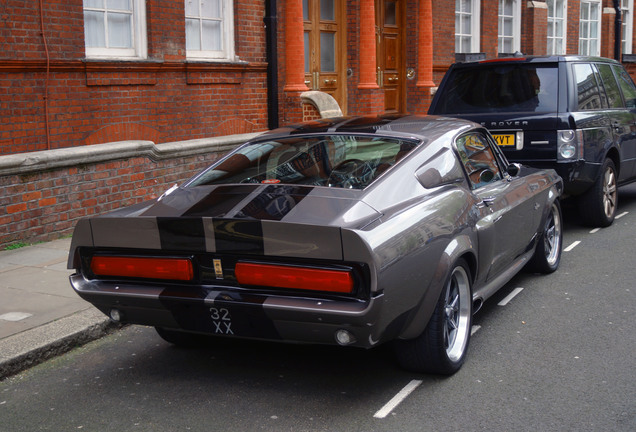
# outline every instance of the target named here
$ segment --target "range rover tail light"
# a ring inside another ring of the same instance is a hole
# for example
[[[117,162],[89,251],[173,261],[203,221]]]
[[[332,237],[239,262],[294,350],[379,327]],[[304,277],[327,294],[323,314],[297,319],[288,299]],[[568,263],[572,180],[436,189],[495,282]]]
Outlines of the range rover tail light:
[[[351,271],[341,270],[322,269],[281,265],[238,262],[235,268],[235,275],[240,285],[250,285],[317,291],[343,293],[352,293],[354,288],[354,279]]]
[[[583,150],[583,132],[580,130],[559,130],[557,133],[557,161],[575,161],[584,157]]]
[[[192,260],[185,258],[121,257],[111,256],[94,256],[91,261],[91,271],[97,276],[120,277],[127,278],[131,277],[136,278],[143,278],[187,281],[193,279],[194,274]]]

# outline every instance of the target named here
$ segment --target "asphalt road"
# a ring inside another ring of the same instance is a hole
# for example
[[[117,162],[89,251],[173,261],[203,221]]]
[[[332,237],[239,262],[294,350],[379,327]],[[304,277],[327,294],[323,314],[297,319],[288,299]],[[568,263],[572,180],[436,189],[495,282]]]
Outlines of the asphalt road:
[[[187,350],[167,345],[148,327],[129,327],[0,383],[0,431],[436,431],[636,431],[636,422],[636,272],[636,184],[620,190],[619,219],[609,228],[596,231],[576,225],[574,212],[566,209],[565,248],[559,272],[546,276],[523,274],[515,278],[476,314],[468,361],[456,375],[447,378],[406,373],[396,366],[388,349],[362,350],[333,347],[299,346],[222,340],[205,349]]]

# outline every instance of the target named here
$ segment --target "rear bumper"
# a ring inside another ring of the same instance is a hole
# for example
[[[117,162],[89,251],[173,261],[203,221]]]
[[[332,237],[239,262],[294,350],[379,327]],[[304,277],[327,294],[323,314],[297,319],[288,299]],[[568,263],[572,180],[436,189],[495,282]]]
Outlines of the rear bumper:
[[[377,345],[380,341],[383,330],[380,326],[380,311],[383,300],[382,293],[366,301],[356,300],[338,300],[283,296],[249,292],[222,287],[160,286],[92,281],[86,280],[81,274],[72,274],[70,278],[71,285],[78,295],[110,317],[112,309],[118,310],[122,323],[146,325],[226,337],[261,339],[304,343],[337,344],[335,335],[338,330],[347,330],[356,341],[348,345],[367,348]]]
[[[564,194],[570,196],[574,196],[583,194],[592,187],[598,178],[602,166],[598,163],[592,163],[581,160],[570,162],[562,162],[539,160],[524,160],[520,162],[527,166],[544,169],[554,169],[564,182]]]

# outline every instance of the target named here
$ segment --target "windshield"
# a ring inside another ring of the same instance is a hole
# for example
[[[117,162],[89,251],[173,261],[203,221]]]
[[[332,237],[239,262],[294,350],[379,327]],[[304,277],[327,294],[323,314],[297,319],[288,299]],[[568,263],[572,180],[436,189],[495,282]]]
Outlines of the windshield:
[[[299,184],[356,189],[364,188],[414,148],[417,142],[385,137],[342,135],[290,137],[273,141],[262,141],[251,143],[242,147],[216,165],[212,166],[195,179],[189,186],[235,183],[288,184]]]
[[[455,69],[449,79],[435,113],[442,114],[481,113],[496,112],[557,112],[557,82],[558,72],[557,65],[511,64],[500,64],[490,67],[468,68]]]

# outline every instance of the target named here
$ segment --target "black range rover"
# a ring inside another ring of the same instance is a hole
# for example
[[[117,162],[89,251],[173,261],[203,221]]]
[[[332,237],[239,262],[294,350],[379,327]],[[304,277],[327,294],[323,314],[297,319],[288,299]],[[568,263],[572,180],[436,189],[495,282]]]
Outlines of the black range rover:
[[[595,226],[608,226],[614,221],[617,203],[617,186],[636,181],[636,87],[628,74],[620,63],[610,59],[574,56],[553,56],[549,57],[518,57],[489,60],[473,63],[458,63],[451,66],[441,83],[429,109],[429,114],[463,117],[480,123],[489,129],[509,160],[532,166],[555,169],[565,182],[565,194],[576,197],[582,221]]]

